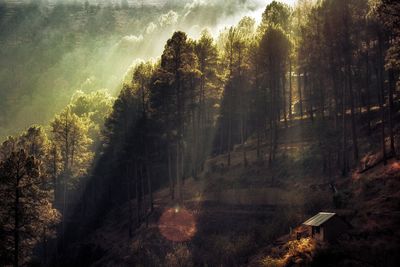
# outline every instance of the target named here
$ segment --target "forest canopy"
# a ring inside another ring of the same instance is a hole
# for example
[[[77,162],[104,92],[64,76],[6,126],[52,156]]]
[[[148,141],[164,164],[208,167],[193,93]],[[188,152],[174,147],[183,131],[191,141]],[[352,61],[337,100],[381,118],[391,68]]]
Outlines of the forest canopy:
[[[238,266],[250,261],[249,243],[255,251],[279,235],[296,219],[324,207],[341,210],[355,194],[339,188],[371,169],[398,159],[399,150],[400,4],[393,0],[330,0],[268,1],[161,1],[6,1],[0,2],[0,138],[0,200],[0,256],[0,265],[26,266],[37,261],[44,266],[81,266],[95,264],[94,255],[102,254],[86,248],[80,240],[88,240],[114,213],[119,218],[124,238],[130,244],[148,230],[167,208],[167,214],[185,214],[194,248],[174,247],[176,254],[131,254],[129,264],[157,265],[163,256],[174,266],[183,258],[193,265]],[[241,248],[232,247],[224,257],[215,257],[214,251],[205,251],[204,242],[223,243],[232,236],[222,236],[206,222],[196,229],[191,216],[198,212],[193,203],[221,207],[232,200],[217,201],[230,191],[263,189],[292,194],[290,198],[296,198],[294,191],[307,187],[334,192],[330,203],[307,200],[306,193],[301,203],[278,204],[264,203],[244,211],[253,214],[255,223],[260,213],[257,208],[278,205],[290,215],[274,212],[277,231],[260,236],[243,234]],[[197,231],[210,231],[213,238],[196,235]],[[145,246],[136,242],[128,248]],[[266,257],[267,266],[276,266]]]

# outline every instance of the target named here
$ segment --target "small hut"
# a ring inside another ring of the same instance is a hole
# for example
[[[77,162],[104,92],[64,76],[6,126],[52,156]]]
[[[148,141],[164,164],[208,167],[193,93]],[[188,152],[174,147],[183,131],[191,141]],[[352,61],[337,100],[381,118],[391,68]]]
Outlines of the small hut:
[[[340,235],[346,231],[349,227],[348,223],[344,221],[344,220],[335,213],[321,212],[302,223],[308,228],[308,235],[317,240],[322,241],[334,242]]]

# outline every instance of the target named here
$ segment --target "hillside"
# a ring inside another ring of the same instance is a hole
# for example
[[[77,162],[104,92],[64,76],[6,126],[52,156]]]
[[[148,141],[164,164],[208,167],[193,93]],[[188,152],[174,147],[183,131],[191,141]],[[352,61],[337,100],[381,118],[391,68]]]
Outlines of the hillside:
[[[196,179],[190,178],[184,182],[184,204],[179,207],[170,197],[168,189],[159,190],[154,196],[154,213],[136,229],[131,239],[128,234],[128,224],[129,204],[110,211],[100,224],[84,241],[73,244],[68,259],[65,265],[84,266],[202,266],[206,264],[213,266],[293,266],[309,266],[391,266],[399,260],[394,252],[398,248],[400,233],[396,226],[400,218],[398,211],[400,200],[400,162],[392,159],[386,166],[382,164],[362,173],[356,168],[350,177],[335,176],[335,185],[338,193],[334,194],[327,177],[321,170],[321,161],[313,154],[315,143],[307,141],[313,134],[311,122],[301,121],[281,131],[281,159],[277,165],[270,167],[256,160],[255,140],[246,143],[246,148],[249,165],[244,168],[242,160],[243,148],[238,146],[232,154],[232,164],[230,168],[226,167],[226,154],[210,158],[203,173]],[[309,217],[322,210],[332,211],[342,215],[350,222],[353,228],[340,239],[340,243],[332,245],[318,244],[306,239],[296,243],[293,236],[288,236],[290,229],[294,229]],[[292,133],[299,136],[296,141]]]
[[[400,106],[400,3],[389,0],[267,0],[155,0],[150,1],[118,0],[20,0],[0,1],[0,266],[26,267],[147,266],[251,267],[266,266],[399,266],[399,238]]]
[[[218,2],[212,1],[167,1],[163,0],[145,1],[129,1],[129,7],[123,6],[123,1],[103,0],[83,1],[56,0],[52,1],[24,0],[0,0],[0,83],[3,87],[0,91],[0,139],[16,134],[31,124],[47,124],[50,119],[66,106],[76,91],[90,92],[102,89],[114,95],[120,90],[123,83],[130,81],[132,69],[136,63],[143,60],[158,59],[166,42],[175,29],[186,30],[191,36],[198,37],[202,29],[207,28],[217,36],[226,23],[236,23],[242,15],[247,15],[263,7],[259,2],[235,1]]]
[[[163,213],[177,208],[176,202],[170,200],[168,189],[159,190],[154,196],[154,213],[135,232],[131,240],[128,234],[128,224],[129,204],[107,212],[107,216],[101,220],[100,226],[83,241],[72,245],[73,254],[68,254],[65,265],[84,266],[90,265],[99,266],[126,266],[134,264],[138,266],[159,266],[163,264],[170,266],[185,266],[209,264],[213,266],[239,266],[246,265],[254,254],[281,235],[288,233],[290,228],[295,226],[309,215],[323,208],[332,208],[332,195],[328,182],[320,170],[319,161],[312,156],[312,142],[295,140],[282,139],[282,151],[286,156],[272,169],[265,164],[261,164],[256,159],[255,141],[249,141],[246,146],[249,165],[245,169],[242,162],[242,148],[238,147],[232,154],[232,164],[231,168],[223,167],[226,162],[226,154],[208,159],[204,172],[196,179],[190,178],[184,182],[184,203],[177,213],[187,212],[191,215],[170,224],[161,220]],[[310,131],[310,122],[295,125],[287,130],[282,130],[282,137],[289,132]],[[191,217],[195,220],[194,235],[185,224]],[[164,224],[172,228],[170,235],[162,236]],[[174,242],[174,237],[183,242]],[[69,262],[68,258],[78,261]],[[183,227],[182,232],[176,230]]]
[[[330,244],[318,242],[305,238],[297,242],[295,236],[282,236],[274,243],[265,248],[256,256],[252,260],[250,266],[350,266],[395,266],[399,259],[397,252],[399,248],[400,232],[397,226],[400,221],[399,207],[400,201],[399,191],[400,187],[400,160],[392,160],[385,166],[381,165],[363,174],[355,171],[350,179],[344,178],[339,181],[338,189],[340,193],[341,203],[340,208],[331,209],[329,210],[341,215],[351,224],[351,229],[343,234],[336,243]]]

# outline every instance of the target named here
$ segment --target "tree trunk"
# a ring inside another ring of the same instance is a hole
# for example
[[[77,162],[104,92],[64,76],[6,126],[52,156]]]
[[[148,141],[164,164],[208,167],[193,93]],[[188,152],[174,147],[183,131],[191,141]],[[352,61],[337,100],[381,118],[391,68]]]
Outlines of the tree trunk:
[[[63,177],[63,183],[64,181],[63,188],[63,207],[62,214],[63,218],[62,223],[62,238],[63,242],[62,243],[64,244],[65,226],[66,223],[65,223],[67,216],[67,174],[64,174]]]
[[[292,105],[292,62],[290,59],[289,66],[289,97],[288,101],[289,109],[289,118],[291,121],[293,116]]]
[[[128,230],[129,238],[131,238],[133,237],[132,224],[132,217],[133,209],[131,199],[131,189],[130,164],[128,164],[126,168],[126,172],[127,188],[127,198],[129,210],[128,213]]]
[[[298,73],[298,89],[299,101],[300,117],[302,120],[303,116],[303,107],[302,90],[302,84],[300,70]]]
[[[140,167],[140,181],[141,187],[140,191],[141,197],[141,213],[142,217],[145,216],[146,212],[146,203],[145,196],[146,198],[145,192],[144,173],[144,169],[143,162],[141,162]]]
[[[346,82],[341,86],[343,86],[342,90],[342,158],[343,162],[342,169],[342,175],[345,176],[347,175],[348,167],[347,148],[347,134],[346,127],[347,129],[346,110]]]
[[[381,146],[383,161],[384,165],[388,164],[387,163],[386,147],[385,136],[385,117],[384,98],[384,91],[383,84],[381,84],[380,87],[380,104],[381,122]],[[382,78],[383,77],[380,77],[380,81]],[[379,82],[382,83],[382,81]]]
[[[274,90],[275,90],[274,86],[273,77],[271,77],[269,78],[270,82],[270,87],[269,85],[270,91],[270,108],[269,117],[270,142],[269,161],[269,166],[271,167],[273,159],[274,142],[274,138],[273,133],[274,135],[274,130],[275,110],[275,106],[276,104],[274,94]]]
[[[174,188],[174,181],[172,173],[172,167],[171,150],[169,143],[167,146],[168,162],[168,174],[169,178],[170,194],[171,199],[174,200],[175,195]]]
[[[199,129],[197,126],[196,117],[197,117],[193,111],[192,126],[192,142],[193,142],[191,146],[192,162],[191,161],[192,174],[193,178],[196,178],[197,177],[198,155],[198,136]]]
[[[43,229],[42,239],[43,249],[43,253],[42,258],[43,256],[42,263],[45,267],[47,265],[48,257],[48,251],[47,244],[48,246],[47,235],[46,226],[44,226]]]
[[[322,78],[321,78],[319,79],[318,80],[318,90],[320,93],[320,115],[322,119],[325,119],[325,87]]]
[[[186,176],[185,169],[185,160],[184,162],[185,156],[185,149],[184,142],[182,141],[180,146],[181,150],[180,152],[181,154],[180,160],[181,159],[180,163],[181,171],[181,196],[183,193],[183,188]]]
[[[150,213],[153,212],[154,207],[153,198],[152,186],[151,175],[151,164],[148,160],[147,163],[146,169],[147,177],[147,182],[149,199]]]
[[[394,103],[393,96],[393,92],[395,88],[395,79],[394,72],[393,70],[389,70],[389,104],[388,108],[389,118],[389,126],[390,146],[390,151],[391,155],[395,156],[396,154],[395,147],[395,143],[393,127],[393,101]]]
[[[285,73],[282,77],[282,88],[283,108],[282,106],[283,110],[284,122],[285,128],[287,128],[287,118],[286,95],[286,80]]]
[[[14,262],[13,261],[14,267],[18,267],[19,265],[19,256],[20,236],[19,228],[20,226],[20,219],[19,214],[20,198],[19,177],[16,177],[17,179],[15,191],[14,213]],[[19,174],[16,175],[19,176]]]
[[[314,109],[313,100],[313,85],[314,85],[312,81],[310,82],[309,80],[308,73],[305,73],[304,80],[304,89],[307,90],[308,88],[308,111],[310,118],[311,122],[314,122],[314,112],[313,107]]]
[[[352,137],[353,147],[353,151],[354,159],[357,163],[359,158],[358,146],[357,133],[356,128],[355,113],[354,94],[352,84],[351,64],[352,63],[348,63],[347,70],[347,72],[348,78],[347,78],[350,96],[351,114]]]
[[[232,137],[232,117],[231,104],[229,110],[228,133],[228,153],[227,162],[227,166],[230,167],[231,163],[231,155]],[[231,101],[230,99],[229,101]]]
[[[176,148],[176,172],[177,190],[177,195],[178,201],[181,205],[181,169],[180,165],[181,161],[180,156],[181,158],[180,147],[180,141],[177,141]]]
[[[257,152],[257,160],[260,160],[261,159],[260,146],[261,140],[260,127],[260,123],[258,118],[257,120],[257,150],[256,148]]]
[[[370,86],[370,77],[369,58],[369,54],[367,51],[366,58],[366,85],[365,83],[366,89],[366,98],[367,112],[368,130],[368,135],[371,135],[371,111]]]
[[[140,198],[139,187],[138,170],[137,161],[135,161],[134,166],[135,187],[136,207],[136,219],[137,227],[141,226],[140,225],[141,220],[140,215]]]
[[[273,142],[272,159],[273,163],[275,161],[277,149],[277,141],[278,135],[277,137],[278,129],[278,124],[280,121],[280,112],[279,114],[280,109],[279,94],[279,87],[280,83],[279,79],[280,75],[275,75],[276,79],[274,79],[275,83],[275,89],[273,99],[273,103],[275,103],[274,107],[273,116]]]
[[[224,154],[224,146],[223,148],[224,135],[225,123],[226,123],[224,119],[222,123],[221,121],[221,125],[219,133],[219,153],[220,155]]]
[[[273,120],[271,117],[269,121],[270,131],[270,139],[269,144],[270,142],[269,157],[269,166],[273,165],[272,164],[273,156],[273,146],[274,148],[273,139],[274,141],[273,132],[274,134],[273,127]],[[272,117],[272,114],[271,115]]]
[[[148,146],[147,142],[149,141],[146,141],[145,148],[146,166],[147,185],[148,188],[149,202],[150,213],[153,212],[153,194],[152,190],[151,171],[151,162],[149,158]]]
[[[54,200],[54,204],[58,203],[57,202],[58,185],[57,176],[57,153],[55,145],[52,149],[52,167],[53,185],[54,189],[53,187]]]
[[[241,96],[243,97],[240,97],[241,109],[241,144],[242,148],[243,164],[246,168],[248,164],[245,146],[246,136],[246,118],[245,113],[246,113],[244,105],[245,100],[245,96]]]
[[[384,165],[388,164],[387,163],[386,147],[385,136],[385,106],[384,108],[385,102],[384,81],[383,66],[384,68],[383,51],[383,42],[382,38],[381,33],[378,33],[378,76],[377,74],[379,81],[380,101],[381,123],[381,144],[382,156]]]

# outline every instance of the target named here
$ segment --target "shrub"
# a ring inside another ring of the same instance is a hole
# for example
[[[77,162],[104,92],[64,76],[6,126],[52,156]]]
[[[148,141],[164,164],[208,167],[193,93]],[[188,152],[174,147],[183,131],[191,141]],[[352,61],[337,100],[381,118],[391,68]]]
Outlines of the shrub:
[[[270,267],[279,267],[284,265],[285,263],[284,259],[279,259],[273,258],[268,256],[268,257],[265,258],[261,260],[261,266]]]
[[[187,246],[185,245],[179,245],[175,247],[174,246],[174,250],[166,255],[165,262],[166,262],[166,266],[171,267],[189,267],[193,266],[193,263],[191,258],[191,254]]]
[[[295,263],[300,262],[307,264],[311,263],[313,254],[315,254],[317,247],[315,240],[308,238],[303,238],[299,240],[288,241],[284,246],[283,251],[280,257],[275,258],[268,256],[261,260],[261,266],[272,267],[285,266],[291,263]]]

